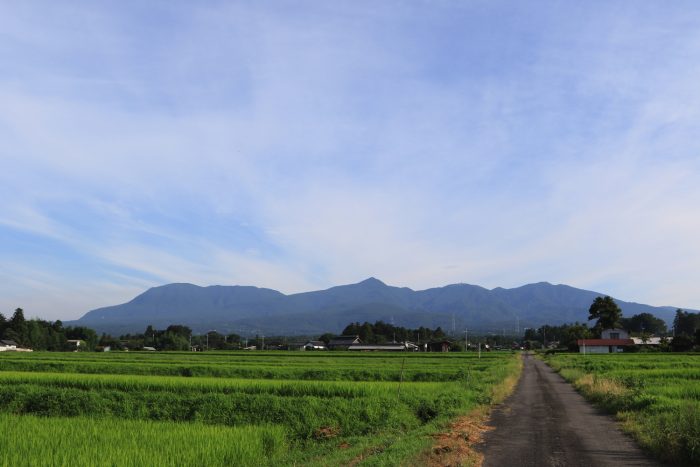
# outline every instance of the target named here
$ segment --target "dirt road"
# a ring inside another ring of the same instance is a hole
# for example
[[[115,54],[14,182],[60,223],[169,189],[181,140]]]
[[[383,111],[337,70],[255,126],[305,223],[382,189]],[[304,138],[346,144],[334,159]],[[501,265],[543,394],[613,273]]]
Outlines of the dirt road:
[[[656,466],[660,465],[643,454],[630,438],[620,431],[611,417],[602,414],[583,399],[563,378],[542,362],[525,354],[523,373],[514,394],[495,410],[489,424],[495,429],[486,434],[483,443],[476,448],[484,454],[484,467],[545,466],[593,466],[597,467],[644,466]]]

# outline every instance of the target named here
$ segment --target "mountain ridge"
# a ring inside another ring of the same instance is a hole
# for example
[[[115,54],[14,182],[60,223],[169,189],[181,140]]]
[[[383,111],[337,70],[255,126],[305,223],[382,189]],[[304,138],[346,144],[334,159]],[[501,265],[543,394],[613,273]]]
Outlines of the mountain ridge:
[[[91,310],[76,321],[67,321],[65,325],[82,325],[113,334],[140,332],[149,324],[161,329],[171,324],[187,325],[197,332],[212,330],[250,334],[260,333],[293,335],[339,332],[350,322],[382,320],[406,327],[439,326],[448,331],[461,331],[467,328],[477,331],[497,331],[578,321],[586,323],[590,304],[595,298],[607,294],[576,288],[568,285],[539,282],[508,289],[501,287],[489,289],[476,285],[460,283],[420,290],[388,285],[377,278],[371,277],[357,283],[334,286],[323,290],[286,294],[273,289],[240,285],[226,286],[220,285],[200,286],[188,283],[175,283],[152,287],[125,303]],[[646,311],[670,322],[677,307],[659,307],[615,299],[626,317]]]

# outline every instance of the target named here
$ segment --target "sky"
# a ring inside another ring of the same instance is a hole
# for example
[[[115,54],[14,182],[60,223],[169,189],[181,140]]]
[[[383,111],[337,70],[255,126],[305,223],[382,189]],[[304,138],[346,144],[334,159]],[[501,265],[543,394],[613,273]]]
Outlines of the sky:
[[[464,282],[492,288],[547,281],[606,293],[623,300],[700,309],[700,3],[693,1],[391,1],[40,1],[0,2],[0,312],[7,316],[20,306],[30,318],[73,320],[93,308],[127,302],[150,287],[178,281],[204,285],[253,285],[293,293],[357,282],[373,275],[391,285],[422,289]]]

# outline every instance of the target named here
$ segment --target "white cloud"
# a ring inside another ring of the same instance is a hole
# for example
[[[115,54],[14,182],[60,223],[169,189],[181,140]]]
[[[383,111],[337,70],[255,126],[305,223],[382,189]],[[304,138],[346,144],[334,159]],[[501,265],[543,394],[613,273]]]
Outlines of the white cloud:
[[[498,14],[505,6],[445,4],[436,8],[395,4],[368,7],[308,4],[271,10],[260,5],[175,7],[163,23],[148,22],[149,8],[108,11],[94,5],[60,9],[35,19],[34,7],[5,7],[0,22],[12,47],[0,47],[5,72],[0,80],[0,234],[7,233],[8,245],[0,254],[6,264],[32,263],[15,271],[0,307],[23,301],[51,318],[131,299],[137,289],[166,282],[243,283],[294,292],[376,276],[392,284],[421,288],[466,281],[493,287],[545,280],[601,290],[625,299],[700,308],[694,289],[700,257],[694,245],[700,192],[694,183],[700,170],[699,116],[700,34],[690,26],[698,8],[640,9],[626,4],[614,13],[606,8],[579,7],[580,22],[556,8],[534,11],[532,22]],[[47,251],[53,266],[42,266],[35,250]]]

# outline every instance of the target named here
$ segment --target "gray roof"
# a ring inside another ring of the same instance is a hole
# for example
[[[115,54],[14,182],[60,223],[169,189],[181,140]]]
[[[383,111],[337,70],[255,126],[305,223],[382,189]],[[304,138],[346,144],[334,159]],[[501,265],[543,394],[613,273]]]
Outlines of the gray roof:
[[[394,343],[392,344],[355,344],[350,346],[348,350],[370,350],[379,351],[384,350],[389,351],[406,350],[406,345],[399,343]]]
[[[16,346],[19,345],[15,342],[11,340],[0,340],[0,344],[2,344],[8,346]]]
[[[339,336],[330,340],[329,345],[348,345],[352,344],[356,342],[360,342],[359,336],[355,335],[353,336]]]

